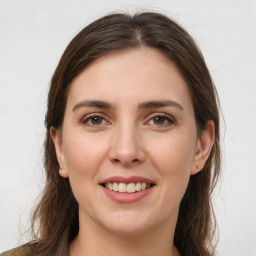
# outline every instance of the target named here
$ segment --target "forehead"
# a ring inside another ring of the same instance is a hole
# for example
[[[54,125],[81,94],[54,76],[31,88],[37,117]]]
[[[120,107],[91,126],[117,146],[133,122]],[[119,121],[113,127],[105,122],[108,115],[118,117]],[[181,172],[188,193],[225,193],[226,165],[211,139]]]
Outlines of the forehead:
[[[74,103],[85,98],[89,100],[100,99],[108,100],[113,103],[117,102],[121,103],[127,101],[145,101],[154,99],[169,100],[176,100],[186,107],[191,107],[191,101],[188,88],[186,83],[175,64],[168,59],[161,53],[157,50],[149,48],[141,48],[139,49],[127,50],[102,57],[97,60],[78,75],[72,82],[68,97],[68,104]]]

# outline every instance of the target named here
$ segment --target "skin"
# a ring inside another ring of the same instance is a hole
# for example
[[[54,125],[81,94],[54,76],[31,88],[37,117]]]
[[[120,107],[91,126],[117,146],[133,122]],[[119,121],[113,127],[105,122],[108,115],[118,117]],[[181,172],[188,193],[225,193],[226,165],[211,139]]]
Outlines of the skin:
[[[63,125],[61,132],[52,127],[51,135],[55,144],[57,157],[61,167],[60,174],[63,178],[69,178],[73,192],[79,204],[79,215],[80,227],[78,236],[70,245],[70,256],[83,255],[163,255],[174,256],[179,254],[172,242],[176,225],[180,202],[186,190],[190,176],[200,171],[208,158],[214,139],[214,127],[213,122],[209,121],[205,130],[199,136],[197,132],[193,107],[186,83],[173,63],[156,50],[145,48],[133,50],[128,50],[101,58],[88,67],[73,80],[68,96]],[[154,181],[155,185],[149,195],[137,202],[126,204],[116,202],[107,196],[99,183],[103,180],[113,176],[140,176]],[[108,102],[109,107],[85,106],[81,102],[94,100]],[[169,101],[176,102],[166,106],[144,105],[153,101],[162,102]]]

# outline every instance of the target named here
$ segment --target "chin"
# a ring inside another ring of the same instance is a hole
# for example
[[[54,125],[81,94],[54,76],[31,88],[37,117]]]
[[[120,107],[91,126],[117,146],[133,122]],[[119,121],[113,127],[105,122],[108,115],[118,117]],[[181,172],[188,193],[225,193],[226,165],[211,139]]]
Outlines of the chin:
[[[110,216],[103,221],[106,223],[102,223],[105,227],[107,230],[120,235],[127,236],[134,236],[147,232],[152,228],[152,219],[150,220],[149,216],[142,215],[141,213],[135,212],[116,212],[111,216]],[[109,219],[109,221],[106,220]]]
[[[112,225],[108,225],[108,231],[110,231],[112,233],[122,237],[134,237],[141,236],[145,233],[148,233],[148,227],[144,226],[138,225],[135,223],[131,224],[133,225],[127,223],[127,225],[118,225],[116,224]]]

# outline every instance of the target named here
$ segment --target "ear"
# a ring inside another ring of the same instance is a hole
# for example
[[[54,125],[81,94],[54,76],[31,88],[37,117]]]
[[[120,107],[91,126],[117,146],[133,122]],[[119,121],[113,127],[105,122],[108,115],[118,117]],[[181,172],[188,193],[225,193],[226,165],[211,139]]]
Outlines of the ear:
[[[59,174],[64,178],[68,178],[68,172],[67,170],[65,158],[63,152],[62,144],[62,140],[60,131],[55,128],[56,127],[52,127],[51,126],[50,131],[51,138],[55,146],[55,149],[57,158],[59,165]]]
[[[214,122],[210,119],[207,123],[206,127],[202,132],[198,138],[194,156],[193,161],[192,169],[191,171],[191,175],[193,175],[197,173],[202,170],[209,156],[214,142],[215,136],[215,131]]]

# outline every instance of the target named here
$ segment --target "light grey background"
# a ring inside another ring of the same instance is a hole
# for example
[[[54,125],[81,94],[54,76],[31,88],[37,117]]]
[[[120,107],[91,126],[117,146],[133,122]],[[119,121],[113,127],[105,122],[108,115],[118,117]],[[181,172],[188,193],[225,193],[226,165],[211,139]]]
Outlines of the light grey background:
[[[223,173],[220,186],[215,192],[214,203],[219,224],[219,242],[218,249],[219,255],[231,256],[256,256],[256,139],[256,78],[256,1],[250,0],[207,1],[203,0],[159,0],[155,1],[137,0],[96,0],[92,1],[72,0],[22,0],[0,0],[0,208],[0,252],[28,241],[29,237],[25,232],[29,227],[29,216],[36,197],[43,186],[44,178],[42,162],[43,139],[45,130],[43,125],[48,86],[51,76],[64,49],[73,36],[86,24],[108,12],[119,11],[153,10],[162,12],[174,18],[190,32],[200,46],[217,87],[226,124],[226,130],[222,129],[223,165]]]

